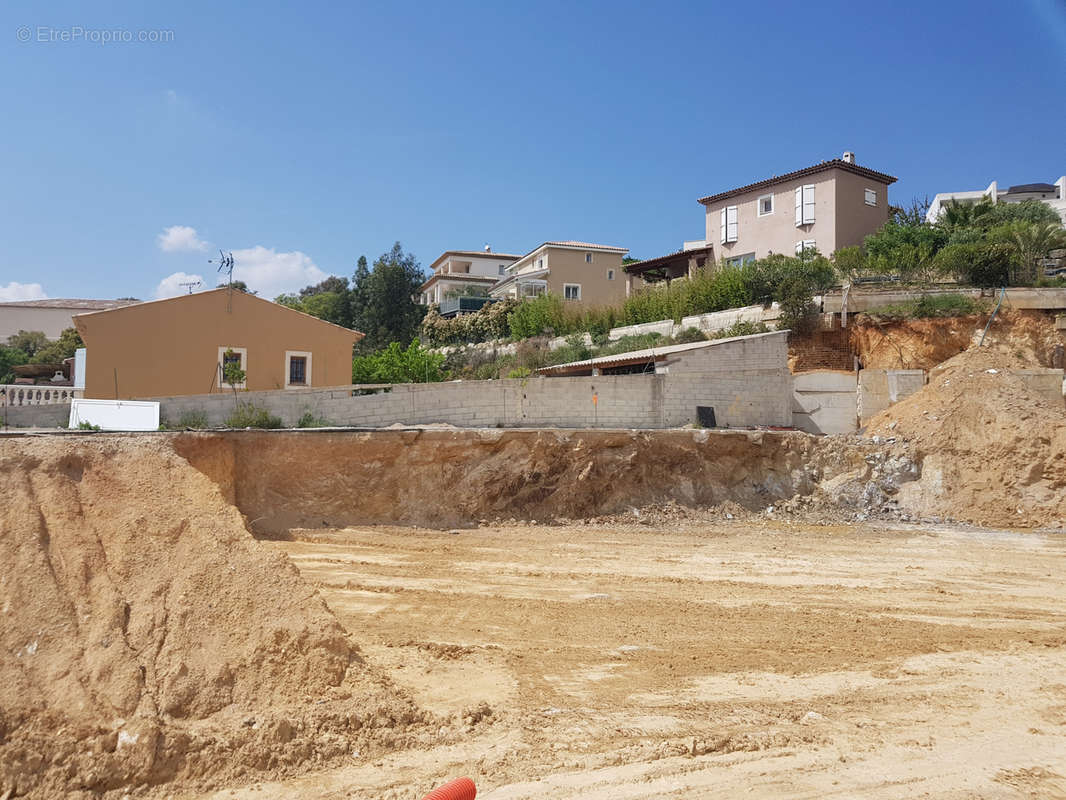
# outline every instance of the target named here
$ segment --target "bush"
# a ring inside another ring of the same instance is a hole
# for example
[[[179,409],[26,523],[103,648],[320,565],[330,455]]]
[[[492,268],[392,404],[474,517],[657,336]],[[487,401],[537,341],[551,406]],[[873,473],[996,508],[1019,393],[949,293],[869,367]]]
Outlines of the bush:
[[[914,300],[877,307],[865,312],[871,316],[883,319],[902,319],[967,316],[983,310],[983,305],[971,298],[961,294],[935,294],[923,296]]]
[[[510,336],[515,339],[523,339],[545,335],[550,336],[565,335],[572,332],[577,326],[569,327],[563,299],[553,293],[547,293],[520,303],[513,310],[508,318]]]
[[[367,383],[404,383],[439,382],[445,378],[442,369],[445,359],[444,355],[432,352],[422,347],[417,340],[413,340],[405,350],[398,342],[392,342],[383,350],[364,356],[358,356],[353,359],[352,382],[356,384]]]
[[[163,430],[203,430],[209,427],[208,417],[205,411],[197,409],[183,412],[178,418],[176,422],[172,423],[165,421],[159,426]]]
[[[690,327],[676,333],[672,338],[673,344],[691,343],[695,342],[706,341],[708,337],[703,332],[694,327]]]
[[[754,323],[746,321],[738,321],[729,327],[710,334],[708,338],[715,339],[731,338],[769,332],[770,330],[764,323]]]
[[[868,268],[878,274],[898,274],[902,280],[920,282],[929,280],[934,272],[934,259],[938,252],[948,242],[948,232],[939,227],[926,224],[914,225],[903,225],[891,220],[874,234],[865,237],[864,248],[868,258]]]
[[[232,428],[250,428],[275,429],[283,427],[282,420],[277,416],[270,413],[267,409],[257,406],[250,402],[238,403],[234,410],[225,421],[226,426]]]
[[[313,428],[330,427],[331,423],[323,418],[317,416],[310,410],[306,410],[301,416],[296,423],[296,428]]]
[[[492,303],[488,303],[476,312],[456,316],[448,319],[441,317],[436,307],[431,307],[421,323],[421,334],[424,341],[431,346],[489,341],[508,337],[510,333],[508,318],[510,314],[518,305],[517,300],[505,299]]]
[[[510,379],[518,379],[525,378],[531,375],[532,371],[527,367],[519,367],[512,370],[506,375]]]

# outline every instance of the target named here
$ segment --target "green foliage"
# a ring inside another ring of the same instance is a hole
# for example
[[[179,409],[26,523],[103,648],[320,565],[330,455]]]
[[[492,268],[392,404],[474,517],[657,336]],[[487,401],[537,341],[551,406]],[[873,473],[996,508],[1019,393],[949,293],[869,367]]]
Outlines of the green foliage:
[[[487,288],[480,286],[469,286],[461,288],[452,288],[445,292],[444,297],[449,299],[460,298],[485,298],[489,296]]]
[[[23,351],[14,347],[6,346],[0,346],[0,384],[10,384],[14,382],[15,376],[12,370],[14,366],[25,364],[29,361],[28,355]]]
[[[1028,199],[1018,203],[996,203],[982,218],[983,226],[988,229],[1007,224],[1022,223],[1030,225],[1054,225],[1061,228],[1062,222],[1057,212],[1045,203],[1035,199]]]
[[[442,354],[434,353],[422,347],[417,340],[412,340],[410,345],[405,349],[397,342],[393,342],[381,351],[362,356],[358,356],[353,359],[352,382],[356,384],[377,383],[404,383],[439,382],[445,378],[442,369],[445,359]]]
[[[196,410],[190,410],[182,413],[175,422],[163,421],[160,426],[160,430],[201,430],[209,428],[208,416],[205,411],[198,409]]]
[[[865,276],[868,272],[868,263],[866,254],[860,246],[850,246],[841,248],[834,252],[832,259],[834,267],[840,276],[853,280]]]
[[[360,328],[367,335],[358,345],[363,352],[375,351],[397,342],[409,342],[417,336],[426,309],[413,300],[425,278],[422,269],[414,255],[404,251],[397,241],[391,251],[380,256],[367,276],[359,283],[357,295],[362,307],[353,310]]]
[[[296,422],[296,428],[313,428],[330,427],[331,423],[323,418],[317,416],[310,410],[306,410]]]
[[[78,423],[77,430],[96,431],[100,431],[101,427],[86,420],[83,420]]]
[[[729,327],[713,333],[707,338],[716,339],[730,338],[770,332],[770,328],[762,323],[754,323],[747,321],[738,321]]]
[[[563,299],[556,294],[547,293],[521,303],[509,315],[509,324],[511,336],[516,339],[522,339],[545,335],[564,335],[571,332],[567,327]]]
[[[242,280],[237,280],[226,283],[226,282],[218,284],[216,288],[229,288],[253,295],[258,293],[255,291],[251,291],[246,283]]]
[[[347,289],[342,292],[330,291],[311,294],[302,299],[298,310],[334,324],[344,327],[349,327],[349,306]],[[343,281],[347,283],[346,279],[338,279]]]
[[[865,238],[864,247],[867,257],[867,269],[871,274],[898,275],[901,280],[909,282],[924,282],[930,280],[934,274],[934,259],[940,249],[947,244],[948,232],[944,228],[923,223],[919,225],[903,225],[891,220],[875,233]]]
[[[7,347],[23,352],[28,359],[33,357],[38,350],[46,346],[49,341],[44,333],[40,331],[30,331],[20,330],[17,334],[9,336],[7,342]]]
[[[671,339],[656,332],[624,336],[596,350],[595,356],[605,356],[662,346],[672,343]]]
[[[84,343],[75,328],[71,327],[62,331],[58,339],[47,344],[39,349],[31,358],[30,363],[45,364],[61,364],[65,359],[74,357],[75,351],[79,348],[84,347]]]
[[[507,373],[507,378],[512,379],[520,379],[528,377],[533,373],[529,367],[520,366]]]
[[[977,313],[982,310],[982,305],[968,296],[957,294],[929,294],[905,302],[877,307],[864,313],[882,319],[903,319],[964,316]]]
[[[480,342],[506,338],[510,335],[509,315],[518,305],[518,301],[508,298],[485,305],[477,312],[446,318],[440,316],[435,306],[430,308],[421,324],[421,334],[424,341],[431,346]]]
[[[244,383],[246,379],[246,371],[241,368],[239,358],[234,358],[237,354],[231,349],[227,349],[223,355],[223,365],[222,374],[223,382],[236,390],[237,386]]]
[[[283,427],[282,420],[277,416],[272,414],[266,409],[249,403],[238,403],[233,411],[225,421],[226,426],[232,428],[249,428],[275,429]]]
[[[554,350],[549,353],[546,360],[548,365],[558,364],[584,360],[592,357],[592,350],[585,344],[583,335],[575,334],[568,337],[565,345]]]
[[[698,329],[693,327],[689,327],[675,334],[672,338],[675,344],[690,343],[706,341],[708,337],[703,332]]]
[[[781,311],[779,327],[788,329],[796,333],[803,334],[809,333],[815,328],[817,319],[817,311],[812,299],[811,284],[800,275],[790,275],[785,277],[779,285],[776,292]]]

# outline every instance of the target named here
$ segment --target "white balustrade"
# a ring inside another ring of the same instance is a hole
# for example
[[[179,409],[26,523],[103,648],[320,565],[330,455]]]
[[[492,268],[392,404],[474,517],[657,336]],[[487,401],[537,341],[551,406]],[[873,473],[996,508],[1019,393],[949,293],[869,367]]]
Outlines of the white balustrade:
[[[45,385],[0,385],[0,406],[21,406],[62,404],[69,403],[73,398],[82,396],[82,390],[67,386],[53,387]]]

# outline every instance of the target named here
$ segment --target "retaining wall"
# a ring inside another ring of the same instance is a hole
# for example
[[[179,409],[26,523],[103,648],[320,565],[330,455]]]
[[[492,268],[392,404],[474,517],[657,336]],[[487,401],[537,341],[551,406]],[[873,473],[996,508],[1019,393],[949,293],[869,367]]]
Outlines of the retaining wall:
[[[817,371],[793,375],[792,416],[794,426],[809,433],[822,434],[833,434],[850,433],[856,430],[857,379],[854,372],[830,371]]]
[[[922,389],[926,382],[926,371],[918,369],[911,370],[893,369],[865,369],[859,372],[857,396],[857,413],[860,425],[865,425],[868,420],[898,401]]]

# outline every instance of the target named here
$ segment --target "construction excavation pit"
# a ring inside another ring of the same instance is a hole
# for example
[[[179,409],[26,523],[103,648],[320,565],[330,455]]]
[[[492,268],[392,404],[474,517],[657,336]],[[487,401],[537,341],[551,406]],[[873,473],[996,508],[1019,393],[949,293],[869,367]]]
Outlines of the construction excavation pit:
[[[818,437],[791,431],[432,429],[16,435],[0,438],[0,798],[415,798],[461,775],[491,800],[735,797],[1066,797],[1066,415],[1011,373],[1008,355],[966,352],[933,371],[926,387],[874,418],[862,435]]]

